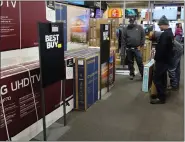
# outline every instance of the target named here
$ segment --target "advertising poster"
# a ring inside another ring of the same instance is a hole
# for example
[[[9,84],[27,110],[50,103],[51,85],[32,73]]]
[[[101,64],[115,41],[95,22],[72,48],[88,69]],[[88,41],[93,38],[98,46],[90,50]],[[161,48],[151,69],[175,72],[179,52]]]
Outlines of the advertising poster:
[[[13,0],[15,1],[3,1],[1,0],[0,3],[0,40],[0,51],[11,50],[20,48],[20,21],[19,10],[20,2]]]
[[[122,16],[122,9],[120,8],[110,8],[108,11],[108,17],[111,18],[121,18]]]
[[[67,30],[68,36],[68,42],[82,43],[86,43],[87,41],[87,34],[89,26],[90,10],[85,8],[82,8],[74,6],[68,6],[67,9],[67,18],[68,32]],[[72,11],[74,12],[71,12]]]
[[[60,4],[56,4],[55,6],[56,10],[56,21],[59,22],[63,22],[64,30],[63,29],[64,35],[64,46],[63,47],[65,52],[67,49],[67,6],[65,5]]]

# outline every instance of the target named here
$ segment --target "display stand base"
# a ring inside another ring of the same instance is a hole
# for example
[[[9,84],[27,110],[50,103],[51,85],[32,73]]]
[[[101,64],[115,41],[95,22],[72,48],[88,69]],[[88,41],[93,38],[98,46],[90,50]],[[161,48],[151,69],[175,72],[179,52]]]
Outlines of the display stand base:
[[[53,123],[49,128],[48,126],[46,134],[47,138],[47,141],[55,141],[59,140],[59,138],[65,134],[70,128],[69,126],[64,126],[63,124],[55,123],[57,122]],[[33,140],[33,141],[37,140],[35,141],[43,141],[43,132],[39,133]]]

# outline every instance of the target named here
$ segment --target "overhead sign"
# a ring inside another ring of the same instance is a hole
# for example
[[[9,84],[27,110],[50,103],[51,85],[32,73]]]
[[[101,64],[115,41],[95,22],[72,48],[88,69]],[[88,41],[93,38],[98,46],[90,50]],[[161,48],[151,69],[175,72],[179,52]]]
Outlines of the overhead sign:
[[[39,45],[40,65],[41,71],[42,87],[44,88],[56,82],[64,79],[65,77],[65,70],[64,53],[64,49],[63,47],[64,43],[63,24],[64,23],[40,23],[38,24],[39,36]]]
[[[121,18],[122,16],[122,9],[120,8],[110,8],[108,11],[108,17],[111,18]]]

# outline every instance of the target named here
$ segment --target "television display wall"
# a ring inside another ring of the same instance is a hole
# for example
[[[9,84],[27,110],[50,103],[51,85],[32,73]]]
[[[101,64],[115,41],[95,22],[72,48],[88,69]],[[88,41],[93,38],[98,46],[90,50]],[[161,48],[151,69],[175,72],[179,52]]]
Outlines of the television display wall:
[[[157,6],[159,7],[155,7],[153,11],[153,19],[155,20],[159,20],[164,14],[166,16],[168,20],[177,20],[177,15],[178,9],[177,11],[178,7],[176,6],[165,6],[167,7],[161,6]]]

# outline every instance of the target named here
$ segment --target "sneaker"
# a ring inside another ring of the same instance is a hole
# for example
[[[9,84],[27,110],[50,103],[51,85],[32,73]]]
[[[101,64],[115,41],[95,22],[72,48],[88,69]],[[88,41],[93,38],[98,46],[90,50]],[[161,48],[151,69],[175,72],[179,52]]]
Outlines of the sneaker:
[[[157,99],[157,95],[150,95],[150,99]]]
[[[167,90],[176,91],[180,90],[179,89],[179,87],[176,87],[168,86]]]
[[[153,99],[149,102],[152,104],[165,104],[165,101],[163,101],[158,98],[154,99]]]

